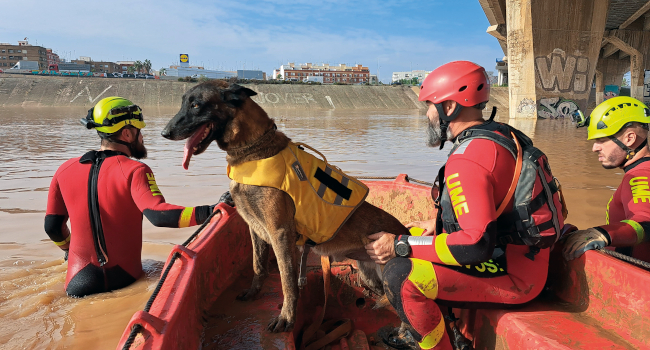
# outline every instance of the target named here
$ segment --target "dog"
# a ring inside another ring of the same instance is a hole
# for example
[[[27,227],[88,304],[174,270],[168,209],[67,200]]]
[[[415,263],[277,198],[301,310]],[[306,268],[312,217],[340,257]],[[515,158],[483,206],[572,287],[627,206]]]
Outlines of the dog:
[[[187,170],[191,156],[203,153],[213,141],[227,153],[226,160],[231,167],[242,163],[272,157],[287,147],[290,140],[285,134],[275,129],[275,123],[260,106],[249,97],[256,95],[253,90],[223,81],[213,80],[195,86],[184,94],[180,111],[168,122],[161,135],[170,140],[187,140],[183,165]],[[269,247],[273,248],[279,268],[284,299],[280,315],[272,319],[267,327],[270,332],[292,331],[296,316],[296,309],[299,292],[298,283],[298,253],[295,247],[298,236],[294,220],[295,208],[293,200],[287,193],[275,188],[241,184],[231,180],[230,192],[239,214],[248,223],[253,244],[253,260],[254,276],[251,287],[238,296],[238,300],[250,300],[258,294],[268,274],[268,263]],[[364,246],[370,242],[367,236],[380,231],[409,235],[408,229],[388,213],[364,201],[343,225],[333,238],[314,247],[313,252],[323,256],[330,256],[337,260],[353,257],[359,261],[360,274],[364,283],[374,292],[383,295],[383,286],[377,266],[366,253]]]

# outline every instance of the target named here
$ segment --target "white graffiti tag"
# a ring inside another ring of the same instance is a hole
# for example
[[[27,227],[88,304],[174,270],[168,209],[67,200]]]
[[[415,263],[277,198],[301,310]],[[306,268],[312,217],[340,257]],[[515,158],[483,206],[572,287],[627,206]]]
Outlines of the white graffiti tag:
[[[540,100],[540,105],[538,109],[538,116],[541,118],[547,119],[570,118],[576,110],[580,109],[574,101],[557,97],[552,98],[544,98]]]
[[[94,98],[92,98],[92,97],[89,90],[87,86],[78,93],[70,102],[71,103],[73,102],[79,97],[85,93],[87,94],[89,102],[93,103],[101,96],[113,86],[111,85],[110,85],[105,89],[98,95]]]
[[[276,104],[281,102],[285,104],[308,104],[311,102],[317,103],[314,99],[312,94],[306,93],[287,93],[283,94],[273,93],[264,93],[260,92],[258,95],[253,97],[254,101],[260,104],[270,103],[272,104]]]
[[[563,50],[556,48],[552,53],[547,56],[535,57],[535,66],[538,77],[536,85],[546,91],[565,92],[572,92],[581,93],[587,91],[588,85],[587,79],[589,66],[589,61],[587,57],[567,55]]]

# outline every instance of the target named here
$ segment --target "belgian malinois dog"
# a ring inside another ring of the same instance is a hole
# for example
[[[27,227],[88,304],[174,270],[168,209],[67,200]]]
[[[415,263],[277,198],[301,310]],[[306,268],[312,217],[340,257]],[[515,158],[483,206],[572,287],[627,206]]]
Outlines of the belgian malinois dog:
[[[250,98],[257,94],[252,90],[235,84],[214,80],[197,85],[184,94],[180,111],[170,120],[162,132],[163,137],[173,140],[187,139],[183,166],[187,169],[191,156],[203,153],[214,140],[222,150],[226,151],[228,164],[232,166],[251,161],[272,157],[287,147],[290,140],[284,133],[276,130],[274,122],[261,107]],[[273,332],[291,331],[295,322],[298,292],[298,251],[295,247],[298,235],[294,221],[295,209],[293,200],[287,193],[275,188],[240,184],[232,180],[230,184],[230,192],[239,213],[249,226],[253,245],[253,260],[254,276],[251,287],[237,297],[241,300],[250,300],[259,292],[268,274],[269,245],[274,249],[280,273],[284,300],[280,315],[272,319],[267,328]],[[364,246],[371,241],[366,236],[384,230],[398,235],[410,233],[395,217],[364,201],[331,240],[313,247],[313,251],[317,254],[340,260],[350,257],[358,260],[362,279],[371,290],[383,296],[383,288],[377,266],[367,255]]]

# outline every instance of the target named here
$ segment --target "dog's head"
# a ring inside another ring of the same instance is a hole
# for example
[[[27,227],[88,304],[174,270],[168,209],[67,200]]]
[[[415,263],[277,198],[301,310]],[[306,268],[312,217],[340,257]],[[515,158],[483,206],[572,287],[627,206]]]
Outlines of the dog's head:
[[[225,149],[224,134],[235,117],[239,108],[252,96],[257,95],[254,91],[236,84],[230,84],[224,81],[215,80],[200,84],[190,89],[183,95],[181,109],[168,123],[161,133],[163,137],[172,140],[180,140],[187,139],[184,152],[183,168],[187,169],[192,155],[197,155],[205,151],[212,141],[216,140],[220,148]]]

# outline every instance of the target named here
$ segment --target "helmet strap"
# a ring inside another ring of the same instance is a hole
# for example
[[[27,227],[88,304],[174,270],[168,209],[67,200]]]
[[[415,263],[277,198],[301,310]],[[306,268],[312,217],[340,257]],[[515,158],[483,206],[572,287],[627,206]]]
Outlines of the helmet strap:
[[[440,140],[441,140],[439,149],[442,150],[446,141],[447,141],[447,131],[449,124],[447,121],[440,120],[440,134],[441,132],[440,138],[441,136]]]
[[[101,138],[106,140],[112,143],[116,143],[124,145],[128,148],[130,153],[133,154],[133,142],[130,143],[122,140],[114,139],[109,138],[112,134],[99,133]],[[135,140],[136,142],[139,137],[140,133],[140,129],[136,128],[137,132],[136,133]],[[121,128],[118,132],[122,130]]]
[[[439,115],[439,118],[443,121],[449,122],[455,119],[463,108],[463,106],[458,103],[457,103],[455,108],[451,115],[448,116],[444,110],[442,103],[434,103]]]
[[[637,148],[633,150],[624,144],[614,136],[609,136],[610,139],[628,154],[626,155],[625,159],[617,166],[622,166],[625,162],[631,159],[640,151],[647,145],[647,139],[644,140]]]
[[[455,119],[463,108],[463,106],[457,103],[455,108],[451,115],[448,116],[445,112],[442,103],[434,103],[434,107],[435,106],[439,115],[441,136],[441,141],[439,149],[443,149],[444,145],[447,140],[447,130],[449,126],[449,122]]]

